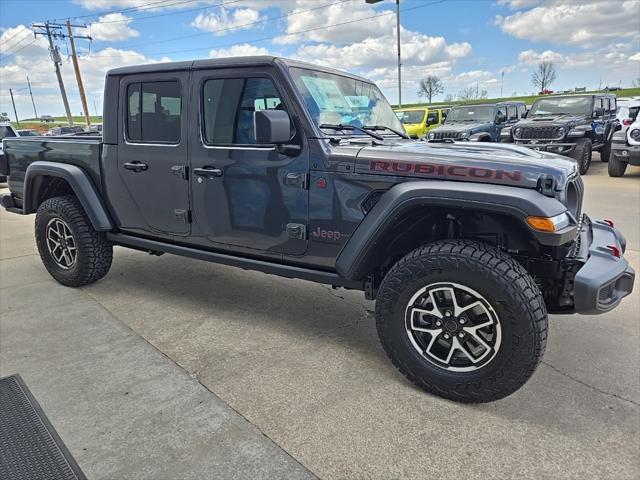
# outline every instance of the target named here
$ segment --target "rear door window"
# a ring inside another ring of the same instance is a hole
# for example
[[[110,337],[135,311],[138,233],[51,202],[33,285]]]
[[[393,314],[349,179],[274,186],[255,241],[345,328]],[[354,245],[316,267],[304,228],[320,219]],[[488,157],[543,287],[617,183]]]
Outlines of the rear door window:
[[[135,142],[148,143],[158,143],[179,144],[181,136],[181,121],[182,107],[181,88],[178,81],[163,81],[161,82],[146,82],[130,84],[127,90],[127,121],[126,130],[128,139]]]
[[[16,137],[15,131],[7,126],[0,126],[0,140],[4,139],[5,138]]]

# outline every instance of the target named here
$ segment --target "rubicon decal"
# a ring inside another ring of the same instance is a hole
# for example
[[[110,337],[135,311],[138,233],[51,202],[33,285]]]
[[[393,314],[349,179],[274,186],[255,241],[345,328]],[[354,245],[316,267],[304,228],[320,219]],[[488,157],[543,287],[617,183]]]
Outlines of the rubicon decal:
[[[522,177],[521,171],[513,171],[456,165],[437,165],[425,163],[416,163],[385,161],[370,161],[369,169],[373,171],[381,171],[398,174],[416,174],[428,176],[458,177],[465,178],[492,179],[519,182]]]

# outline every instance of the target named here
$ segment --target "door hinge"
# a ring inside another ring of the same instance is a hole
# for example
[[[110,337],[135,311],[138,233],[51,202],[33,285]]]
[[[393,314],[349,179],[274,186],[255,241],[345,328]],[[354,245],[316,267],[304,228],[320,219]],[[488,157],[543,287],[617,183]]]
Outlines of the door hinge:
[[[189,210],[175,209],[174,212],[174,217],[176,221],[179,221],[185,223],[191,223],[191,211]]]
[[[286,226],[286,230],[290,238],[302,240],[306,240],[306,225],[302,224],[294,223],[288,223]]]
[[[174,165],[176,166],[171,166],[171,173],[175,175],[179,175],[182,179],[187,180],[188,178],[188,167],[185,165]]]
[[[291,172],[286,174],[285,179],[285,185],[288,186],[306,189],[308,188],[309,180],[309,175],[306,173],[299,173]]]

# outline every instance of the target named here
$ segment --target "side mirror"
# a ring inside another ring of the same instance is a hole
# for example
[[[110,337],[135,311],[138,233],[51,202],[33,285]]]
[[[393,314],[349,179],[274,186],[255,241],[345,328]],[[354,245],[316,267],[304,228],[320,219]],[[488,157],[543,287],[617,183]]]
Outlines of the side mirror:
[[[262,110],[254,113],[254,126],[256,142],[259,144],[270,144],[281,145],[289,142],[291,135],[291,122],[288,113],[282,110]]]
[[[522,112],[521,117],[521,118],[525,119],[523,118],[527,118],[528,112],[528,110],[524,110],[526,111]]]
[[[495,117],[495,123],[502,123],[506,122],[506,115],[501,113],[497,113]]]
[[[595,118],[603,116],[605,112],[605,109],[603,108],[596,108],[593,115],[593,118]]]

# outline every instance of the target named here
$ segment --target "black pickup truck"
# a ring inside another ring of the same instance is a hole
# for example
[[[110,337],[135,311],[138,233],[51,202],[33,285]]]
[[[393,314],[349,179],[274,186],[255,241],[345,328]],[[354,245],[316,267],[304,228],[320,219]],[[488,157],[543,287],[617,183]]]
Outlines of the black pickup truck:
[[[574,162],[562,157],[511,145],[492,143],[427,143],[410,140],[378,87],[364,78],[299,62],[270,57],[247,57],[125,67],[110,71],[106,79],[102,137],[61,137],[5,139],[0,173],[9,175],[10,194],[2,196],[2,205],[11,212],[35,215],[37,247],[47,271],[61,284],[77,287],[96,281],[109,272],[114,244],[158,254],[169,253],[362,291],[375,302],[377,329],[385,351],[403,374],[425,390],[461,402],[482,402],[503,398],[521,387],[534,372],[547,344],[547,312],[594,314],[610,311],[632,290],[635,274],[624,257],[625,237],[608,221],[591,221],[582,211],[583,184]]]

